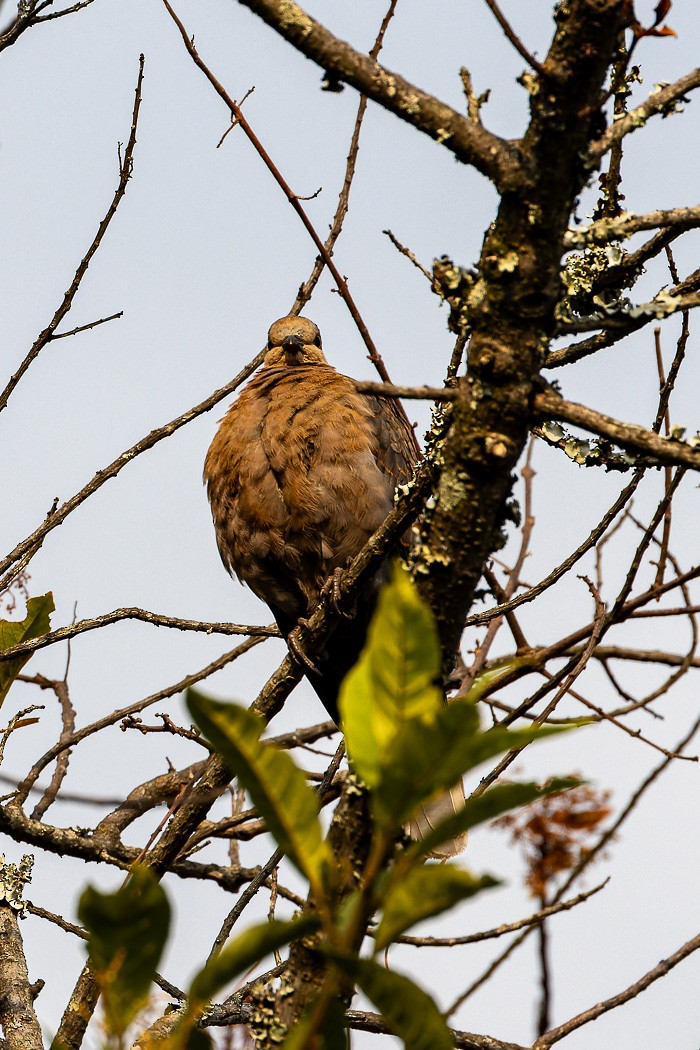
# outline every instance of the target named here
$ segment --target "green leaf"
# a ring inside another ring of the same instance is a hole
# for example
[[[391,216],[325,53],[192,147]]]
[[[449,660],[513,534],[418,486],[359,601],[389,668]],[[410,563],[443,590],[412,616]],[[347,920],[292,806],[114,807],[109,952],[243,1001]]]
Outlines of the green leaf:
[[[380,826],[390,827],[402,824],[415,812],[417,806],[437,793],[454,785],[462,774],[503,752],[520,749],[530,742],[565,730],[570,727],[529,727],[518,731],[497,727],[484,732],[479,729],[478,715],[471,700],[461,699],[444,706],[434,720],[428,724],[415,720],[406,724],[397,734],[391,747],[391,760],[382,771],[381,789],[374,792],[371,799],[376,820]]]
[[[482,890],[499,885],[497,880],[488,875],[476,876],[466,870],[450,864],[431,864],[413,867],[399,876],[390,883],[384,900],[383,913],[375,938],[376,950],[383,949],[405,930],[419,922],[449,909],[459,902],[473,896]]]
[[[349,1044],[347,1029],[345,1023],[345,1012],[338,1000],[332,1001],[328,1006],[325,1018],[320,1023],[315,1013],[316,997],[307,1006],[301,1017],[288,1032],[278,1050],[307,1050],[312,1047],[316,1050],[346,1050]]]
[[[368,632],[367,641],[358,661],[345,678],[340,690],[339,705],[348,752],[354,767],[370,788],[378,788],[393,738],[400,727],[409,719],[433,719],[443,704],[442,692],[436,684],[440,674],[441,658],[436,626],[429,608],[421,599],[409,575],[398,564],[393,567],[390,582],[383,587]]]
[[[0,652],[15,645],[45,635],[50,629],[50,614],[55,609],[52,592],[43,596],[27,599],[25,620],[19,621],[0,620]],[[0,706],[1,706],[13,682],[32,654],[17,656],[8,660],[0,662]]]
[[[321,1033],[323,1050],[347,1050],[349,1045],[348,1032],[345,1022],[345,1012],[340,1002],[336,998],[331,1004]]]
[[[320,922],[317,915],[307,914],[296,920],[287,922],[279,921],[266,922],[247,930],[233,940],[194,977],[190,990],[189,999],[201,1005],[206,1004],[216,992],[238,975],[272,952],[318,929]]]
[[[464,806],[456,813],[452,815],[425,834],[423,838],[412,845],[408,856],[411,860],[423,857],[430,853],[438,846],[482,823],[495,818],[505,812],[528,804],[536,799],[578,786],[582,783],[577,778],[553,778],[544,785],[523,782],[496,784],[486,790],[482,795],[465,800]]]
[[[135,866],[125,885],[112,894],[104,894],[89,886],[81,896],[78,909],[79,918],[89,932],[89,954],[92,968],[102,991],[105,1015],[110,1032],[118,1036],[122,1035],[138,1011],[147,1001],[152,981],[168,935],[170,919],[170,909],[165,893],[149,869]]]
[[[380,1012],[393,1033],[403,1040],[406,1050],[454,1050],[454,1040],[435,1002],[426,992],[407,977],[386,969],[371,960],[346,957],[328,951],[337,967],[349,974]]]
[[[407,821],[419,806],[455,784],[461,775],[495,755],[524,745],[553,731],[549,728],[531,727],[521,730],[495,729],[483,733],[480,728],[477,701],[504,682],[509,681],[532,662],[530,657],[516,657],[480,674],[467,697],[445,706],[437,681],[440,669],[440,647],[433,618],[407,573],[395,565],[390,582],[382,589],[363,653],[342,684],[339,703],[350,763],[371,790],[371,803],[376,824],[383,831],[392,831]]]
[[[524,655],[505,660],[480,672],[476,677],[468,693],[466,698],[475,703],[490,695],[494,690],[502,685],[507,684],[519,676],[521,670],[539,666],[539,659],[534,655]]]
[[[221,703],[190,689],[187,693],[187,705],[194,720],[248,792],[275,839],[295,866],[307,877],[318,900],[329,882],[331,869],[329,848],[323,837],[319,817],[319,804],[317,795],[307,783],[304,774],[288,754],[259,740],[265,724],[255,713],[237,705]]]

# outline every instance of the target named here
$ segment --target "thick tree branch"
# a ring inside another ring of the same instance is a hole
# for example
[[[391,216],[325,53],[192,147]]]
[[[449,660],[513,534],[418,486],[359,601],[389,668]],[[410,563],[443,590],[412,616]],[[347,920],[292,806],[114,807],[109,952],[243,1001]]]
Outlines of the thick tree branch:
[[[696,470],[700,469],[700,449],[685,442],[663,437],[650,430],[633,424],[625,423],[580,404],[565,400],[550,388],[535,395],[533,403],[536,412],[541,419],[555,419],[575,425],[609,439],[624,448],[652,456],[661,464],[684,465]]]
[[[24,885],[30,881],[33,858],[25,855],[19,865],[5,862],[4,857],[0,857],[0,1020],[7,1050],[42,1050],[43,1046],[41,1031],[34,1008],[32,990],[29,979],[22,938],[19,928],[19,918],[24,914],[26,907],[23,897]]]
[[[498,530],[512,482],[512,472],[525,445],[532,420],[532,395],[554,325],[555,310],[560,294],[560,265],[563,242],[575,199],[588,176],[582,161],[596,128],[581,116],[582,111],[594,114],[608,67],[630,10],[624,0],[574,0],[557,8],[557,29],[544,65],[548,84],[531,95],[531,121],[521,144],[528,172],[537,174],[502,196],[498,215],[485,240],[477,277],[468,301],[471,336],[467,377],[459,382],[460,397],[453,406],[452,427],[444,444],[444,468],[439,482],[437,504],[423,530],[422,562],[417,579],[436,615],[448,673],[485,559],[498,541]]]
[[[321,69],[332,71],[337,77],[450,150],[459,160],[472,165],[503,191],[515,179],[522,178],[521,161],[516,144],[495,136],[439,100],[336,37],[292,0],[239,0],[308,58],[318,64]]]

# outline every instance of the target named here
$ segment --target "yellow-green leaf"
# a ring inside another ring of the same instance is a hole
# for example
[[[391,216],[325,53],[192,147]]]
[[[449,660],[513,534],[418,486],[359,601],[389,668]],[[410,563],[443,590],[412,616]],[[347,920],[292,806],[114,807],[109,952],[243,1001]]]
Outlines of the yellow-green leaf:
[[[523,782],[496,784],[486,790],[482,795],[467,799],[458,811],[426,833],[422,839],[414,843],[410,849],[410,858],[419,859],[429,854],[442,844],[486,821],[491,820],[508,811],[528,804],[537,799],[578,786],[582,782],[575,778],[553,778],[543,785]]]
[[[78,916],[89,932],[88,946],[91,964],[102,993],[105,1016],[111,1034],[121,1036],[148,998],[152,981],[167,938],[170,920],[170,909],[165,893],[151,872],[145,868],[134,868],[125,885],[112,894],[104,894],[89,886],[80,897]]]
[[[379,1010],[391,1031],[403,1041],[406,1050],[454,1050],[454,1040],[434,1000],[421,988],[407,977],[387,969],[371,960],[348,957],[327,951],[335,965],[350,976]]]
[[[354,767],[370,788],[377,786],[395,734],[406,721],[417,718],[430,721],[442,707],[442,693],[436,683],[440,673],[440,651],[436,627],[430,610],[421,599],[410,577],[399,565],[394,565],[390,581],[382,589],[370,626],[366,644],[355,667],[348,673],[340,689],[339,705],[346,743]]]
[[[328,885],[331,869],[329,848],[323,837],[319,817],[319,802],[315,791],[307,784],[304,774],[288,754],[259,740],[265,724],[255,713],[237,705],[221,703],[190,689],[187,694],[187,704],[194,720],[245,788],[264,819],[269,830],[291,861],[308,879],[318,900]]]
[[[456,783],[461,775],[493,757],[506,751],[520,749],[530,742],[563,731],[569,727],[531,727],[515,730],[497,727],[484,732],[479,727],[478,714],[472,701],[462,699],[444,706],[434,720],[427,724],[414,720],[406,724],[397,734],[392,744],[391,759],[382,770],[381,787],[373,793],[371,800],[376,819],[381,826],[401,825],[412,815],[418,805],[439,791],[447,789]]]
[[[43,596],[28,599],[25,618],[21,621],[0,620],[0,652],[22,642],[39,637],[50,630],[50,613],[55,610],[53,596],[50,592]],[[15,656],[0,663],[0,707],[3,702],[11,685],[32,654]]]
[[[221,952],[209,961],[193,980],[190,991],[189,1001],[203,1006],[225,985],[238,975],[272,952],[294,941],[315,931],[319,926],[319,917],[313,914],[307,914],[293,921],[275,921],[262,923],[245,931],[225,946]]]
[[[494,887],[500,883],[489,875],[474,876],[471,872],[451,864],[428,864],[413,867],[390,882],[383,904],[383,912],[375,940],[377,950],[383,949],[407,929],[417,923],[449,909],[459,902],[473,896],[482,890]]]

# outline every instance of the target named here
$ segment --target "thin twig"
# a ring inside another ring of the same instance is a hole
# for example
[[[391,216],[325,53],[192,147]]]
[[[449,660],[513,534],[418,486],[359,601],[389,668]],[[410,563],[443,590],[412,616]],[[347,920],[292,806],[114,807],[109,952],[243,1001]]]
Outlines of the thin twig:
[[[40,548],[49,532],[61,525],[72,512],[110,479],[118,475],[122,469],[134,459],[196,418],[211,409],[240,386],[263,361],[264,349],[228,383],[211,394],[206,399],[166,424],[152,431],[120,455],[107,466],[98,471],[91,480],[61,506],[51,508],[43,523],[15,547],[0,563],[0,574],[5,573],[13,566],[12,572],[0,580],[0,593],[15,574],[18,566],[23,567]]]
[[[118,709],[75,732],[50,748],[34,765],[17,789],[16,804],[21,805],[43,769],[59,755],[66,748],[75,746],[83,740],[106,727],[117,723],[127,715],[137,713],[162,700],[178,694],[224,667],[261,642],[262,638],[250,638],[216,659],[200,670],[186,676],[177,682],[145,698],[123,708]]]
[[[229,94],[200,56],[190,36],[168,0],[163,0],[164,5],[178,29],[186,49],[196,66],[200,69],[221,99],[225,102],[230,112],[287,198],[319,252],[336,283],[339,292],[345,303],[368,350],[369,358],[375,366],[382,379],[386,382],[390,381],[388,372],[356,305],[345,280],[341,274],[302,206],[298,195],[293,192],[249,123],[242,110]]]
[[[99,319],[89,323],[78,326],[68,331],[59,333],[55,332],[49,337],[50,340],[55,341],[60,339],[69,337],[82,332],[93,329],[112,320],[119,319],[123,316],[123,310]]]
[[[326,251],[331,257],[336,242],[342,231],[344,221],[348,211],[350,193],[356,169],[359,147],[360,134],[368,102],[366,95],[361,95],[356,116],[347,157],[343,183],[339,196],[337,207],[325,244]],[[321,254],[316,260],[311,274],[306,282],[300,286],[295,303],[290,313],[298,313],[310,299],[325,266],[325,259]],[[394,13],[398,0],[390,0],[389,6],[382,22],[373,46],[369,53],[371,59],[376,60],[382,48],[384,37]]]
[[[538,584],[526,592],[513,598],[507,602],[481,613],[474,614],[467,619],[466,626],[479,625],[533,600],[563,577],[587,553],[599,542],[619,513],[632,497],[644,474],[641,470],[637,470],[631,481],[622,491],[614,503],[584,541],[561,563]]]
[[[144,69],[144,54],[139,57],[139,70],[136,88],[130,135],[123,156],[120,160],[119,182],[111,203],[88,250],[79,264],[72,281],[61,302],[48,325],[39,335],[17,370],[10,378],[0,396],[0,412],[5,408],[11,395],[27,370],[42,350],[54,337],[55,330],[71,308],[73,301],[92,259],[95,255],[125,193],[133,170],[133,159],[140,106]]]
[[[398,938],[396,942],[417,947],[456,947],[492,939],[539,924],[549,917],[571,909],[582,903],[601,890],[608,884],[610,878],[606,878],[603,882],[593,888],[565,901],[549,905],[530,916],[512,923],[505,923],[489,930],[469,935],[448,938],[430,937],[416,937],[408,935],[404,935]]]
[[[638,995],[695,951],[700,949],[700,934],[688,941],[670,956],[662,960],[642,977],[624,990],[584,1011],[558,1027],[550,1030],[535,1041],[532,1050],[545,1050],[574,1031],[613,1009],[625,1004]]]
[[[495,0],[485,0],[485,2],[494,15],[508,40],[524,60],[542,77],[547,77],[548,75],[545,69],[539,61],[530,53],[512,28],[500,9]]]
[[[214,634],[229,635],[244,635],[252,637],[280,637],[280,632],[276,625],[262,626],[212,622],[186,619],[159,614],[135,607],[123,607],[96,617],[79,621],[25,642],[19,643],[0,652],[0,663],[19,655],[27,655],[47,646],[71,639],[83,633],[98,629],[111,624],[131,619],[159,626],[185,631],[201,632],[210,635]]]

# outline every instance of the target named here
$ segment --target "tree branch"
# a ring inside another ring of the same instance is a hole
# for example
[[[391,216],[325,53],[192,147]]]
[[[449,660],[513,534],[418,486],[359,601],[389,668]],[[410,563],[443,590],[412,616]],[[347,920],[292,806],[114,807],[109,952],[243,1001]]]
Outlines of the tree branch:
[[[470,1033],[456,1030],[452,1030],[454,1041],[454,1046],[460,1050],[526,1050],[521,1045],[503,1041],[489,1036]],[[346,1014],[346,1022],[351,1029],[355,1030],[387,1035],[393,1034],[381,1015],[370,1012],[349,1010]]]
[[[655,92],[643,103],[612,124],[610,128],[594,143],[590,147],[588,153],[591,163],[595,166],[602,156],[611,149],[614,143],[618,142],[625,136],[643,126],[650,117],[659,113],[666,115],[672,110],[674,105],[683,99],[686,93],[700,86],[700,68],[696,68],[672,84],[666,86]]]
[[[525,445],[532,422],[532,397],[552,330],[560,291],[561,246],[576,198],[588,175],[580,163],[595,129],[580,116],[583,108],[595,106],[629,11],[625,0],[575,0],[558,8],[556,32],[544,64],[549,76],[546,90],[532,94],[530,124],[520,144],[526,159],[521,180],[502,195],[497,218],[487,233],[469,300],[470,343],[467,376],[458,382],[460,396],[453,406],[452,426],[444,444],[444,468],[439,481],[436,504],[422,531],[422,559],[415,578],[437,617],[447,676],[452,671],[453,659],[485,560],[496,545],[515,466]]]
[[[604,218],[594,222],[588,226],[568,230],[564,238],[564,246],[566,250],[583,248],[589,245],[604,245],[613,240],[623,240],[640,231],[677,227],[685,230],[700,227],[700,205],[670,209],[662,209],[643,214],[623,213],[613,218]]]
[[[144,68],[144,57],[142,53],[139,60],[139,68],[130,134],[124,154],[120,159],[120,174],[119,183],[111,203],[88,250],[80,263],[60,305],[55,312],[50,322],[37,338],[17,370],[10,378],[0,397],[0,413],[6,406],[9,398],[25,373],[44,347],[55,337],[55,330],[71,308],[73,301],[92,259],[95,255],[125,193],[133,170],[133,158],[140,107]]]
[[[551,388],[535,395],[533,406],[540,419],[555,419],[575,425],[609,439],[624,448],[652,456],[661,464],[684,465],[696,470],[700,469],[700,449],[685,442],[666,438],[638,425],[625,423],[580,404],[564,400]]]
[[[636,982],[623,991],[599,1003],[559,1026],[547,1032],[533,1044],[532,1050],[545,1050],[572,1032],[609,1011],[630,1001],[681,962],[700,947],[700,934],[686,942],[686,943],[669,957],[663,960]]]
[[[41,1030],[34,1008],[22,938],[19,928],[19,919],[27,908],[22,896],[24,885],[31,880],[32,856],[24,856],[19,865],[5,862],[4,857],[0,857],[0,1022],[8,1050],[42,1050],[43,1044]]]
[[[199,416],[210,410],[239,387],[261,363],[264,356],[264,349],[228,383],[214,392],[206,399],[166,424],[152,431],[95,474],[93,478],[67,501],[49,512],[43,523],[15,547],[0,563],[0,575],[18,563],[23,567],[40,548],[49,532],[63,523],[70,514],[106,482],[117,475],[131,461]],[[0,579],[0,592],[7,584],[7,579]]]
[[[304,55],[318,64],[321,69],[332,71],[337,77],[447,148],[461,161],[472,165],[501,189],[506,189],[513,179],[520,176],[521,159],[516,144],[495,136],[439,100],[336,37],[292,0],[239,0]]]
[[[227,623],[216,623],[187,619],[159,614],[135,607],[123,607],[93,618],[85,619],[0,651],[0,663],[19,655],[27,655],[47,646],[71,639],[81,634],[125,620],[133,620],[173,629],[204,633],[208,635],[217,634],[228,635],[245,635],[251,637],[280,637],[280,632],[276,625],[262,626]]]

